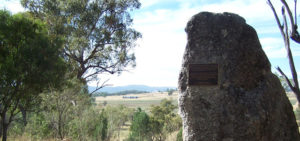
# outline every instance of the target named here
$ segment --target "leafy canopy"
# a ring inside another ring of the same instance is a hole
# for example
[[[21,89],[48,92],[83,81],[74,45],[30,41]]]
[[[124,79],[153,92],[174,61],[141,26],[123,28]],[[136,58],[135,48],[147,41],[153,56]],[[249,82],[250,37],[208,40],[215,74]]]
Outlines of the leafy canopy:
[[[140,4],[138,0],[22,0],[22,5],[37,17],[48,23],[51,33],[56,36],[60,36],[64,38],[64,57],[70,64],[75,75],[85,83],[94,80],[98,80],[97,74],[108,73],[113,74],[122,72],[128,66],[135,66],[135,57],[132,49],[136,46],[135,41],[142,35],[131,27],[133,19],[130,16],[130,11],[139,8]]]
[[[63,60],[60,56],[61,41],[57,38],[48,36],[48,32],[43,22],[34,19],[28,14],[24,13],[13,15],[6,11],[0,9],[0,85],[0,111],[1,119],[7,121],[2,123],[5,128],[11,121],[12,123],[13,118],[19,111],[20,107],[27,109],[29,109],[38,101],[37,97],[44,89],[50,85],[57,87],[60,85],[61,79],[65,71],[65,64]]]
[[[150,119],[147,113],[141,110],[141,108],[137,108],[139,109],[134,113],[133,118],[132,125],[131,123],[130,130],[129,141],[141,141],[146,140],[150,138],[149,134],[150,130]]]

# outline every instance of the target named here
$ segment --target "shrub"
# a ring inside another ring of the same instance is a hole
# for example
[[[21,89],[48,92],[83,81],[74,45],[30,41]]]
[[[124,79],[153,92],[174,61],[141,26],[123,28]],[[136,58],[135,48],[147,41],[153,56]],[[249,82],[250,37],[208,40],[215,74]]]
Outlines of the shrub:
[[[129,141],[140,141],[149,140],[151,139],[149,135],[150,127],[150,119],[146,112],[142,111],[141,108],[138,108],[136,112],[134,113],[133,118],[132,125],[131,123],[130,130],[130,134],[128,140]]]
[[[183,135],[182,137],[183,128],[181,128],[178,133],[177,136],[177,137],[176,141],[183,141]]]
[[[70,131],[69,136],[72,137],[73,140],[91,140],[104,141],[107,137],[108,121],[104,111],[100,112],[97,110],[91,107],[91,108],[84,111],[80,117],[78,117],[71,121],[69,127],[70,127]]]

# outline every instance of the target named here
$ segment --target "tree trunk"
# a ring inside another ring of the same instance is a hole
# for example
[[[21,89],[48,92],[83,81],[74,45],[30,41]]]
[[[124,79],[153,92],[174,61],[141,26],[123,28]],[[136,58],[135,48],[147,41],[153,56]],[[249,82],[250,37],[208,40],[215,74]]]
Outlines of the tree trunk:
[[[6,116],[5,112],[1,115],[1,119],[2,123],[1,121],[2,128],[2,132],[1,130],[2,134],[2,141],[6,141],[7,140],[7,136],[8,124],[4,122],[6,122],[5,118],[6,120]]]
[[[8,124],[4,124],[6,125],[3,125],[2,134],[3,134],[2,139],[2,141],[6,141],[7,139],[7,134]]]
[[[60,139],[63,140],[62,127],[62,126],[61,123],[62,125],[61,121],[62,123],[61,118],[61,114],[59,114],[58,125],[58,131]]]
[[[2,119],[0,117],[0,139],[2,136]]]
[[[19,108],[22,114],[23,122],[24,126],[28,125],[27,124],[27,114],[26,110],[22,107],[24,106],[19,106]]]

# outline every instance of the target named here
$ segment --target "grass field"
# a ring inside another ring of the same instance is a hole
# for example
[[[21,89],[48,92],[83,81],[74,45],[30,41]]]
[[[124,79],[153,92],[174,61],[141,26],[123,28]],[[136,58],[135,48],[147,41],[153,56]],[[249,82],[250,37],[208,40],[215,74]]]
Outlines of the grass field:
[[[151,105],[159,105],[162,99],[170,99],[174,102],[172,103],[177,106],[178,104],[177,100],[178,96],[178,92],[174,92],[171,96],[168,96],[167,92],[162,92],[164,93],[151,93],[139,94],[135,94],[125,95],[128,96],[135,96],[139,98],[135,99],[123,98],[123,96],[112,96],[100,97],[96,97],[96,103],[100,105],[106,105],[104,104],[105,102],[107,106],[108,105],[112,106],[123,105],[131,108],[135,108],[139,107],[146,111],[148,111]]]

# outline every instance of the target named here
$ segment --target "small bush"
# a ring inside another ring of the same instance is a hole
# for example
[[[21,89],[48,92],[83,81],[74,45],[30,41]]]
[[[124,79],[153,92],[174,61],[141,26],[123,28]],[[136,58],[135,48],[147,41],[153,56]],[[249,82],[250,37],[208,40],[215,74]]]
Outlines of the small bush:
[[[142,141],[150,139],[149,133],[150,129],[150,119],[146,112],[142,111],[141,108],[138,108],[138,111],[134,113],[132,124],[130,127],[130,134],[128,140],[129,141]]]
[[[177,137],[176,141],[183,141],[183,135],[182,137],[183,128],[181,128],[178,133],[177,136]]]

